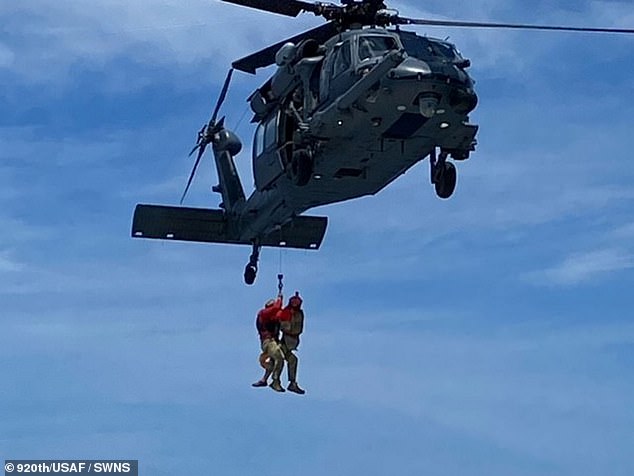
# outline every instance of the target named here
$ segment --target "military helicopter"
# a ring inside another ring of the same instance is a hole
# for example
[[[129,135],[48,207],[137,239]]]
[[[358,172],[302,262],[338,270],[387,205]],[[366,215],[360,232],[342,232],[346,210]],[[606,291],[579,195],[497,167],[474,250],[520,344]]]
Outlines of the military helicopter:
[[[449,199],[455,190],[457,174],[454,162],[465,161],[475,149],[478,126],[468,120],[478,101],[472,78],[467,71],[471,64],[452,43],[401,29],[401,25],[410,25],[622,33],[634,33],[634,29],[618,29],[414,19],[401,16],[380,0],[342,0],[342,5],[296,0],[221,0],[230,3],[293,17],[305,11],[327,19],[327,23],[237,60],[232,64],[209,122],[199,131],[197,143],[190,155],[198,153],[180,203],[184,200],[205,150],[212,145],[219,183],[211,189],[223,196],[219,209],[210,209],[138,204],[133,217],[132,237],[248,245],[253,248],[243,276],[246,284],[254,284],[262,246],[319,250],[327,228],[327,217],[301,215],[308,209],[377,193],[417,163],[429,157],[431,183],[439,199]],[[248,98],[256,126],[252,156],[255,189],[247,200],[233,159],[242,150],[241,140],[217,118],[235,70],[251,73],[274,64],[278,66],[274,74]]]

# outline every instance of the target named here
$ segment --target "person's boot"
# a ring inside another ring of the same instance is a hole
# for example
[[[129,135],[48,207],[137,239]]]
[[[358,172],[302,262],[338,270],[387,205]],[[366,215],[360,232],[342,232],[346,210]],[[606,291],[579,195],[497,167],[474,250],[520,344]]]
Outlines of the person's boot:
[[[275,378],[269,386],[274,390],[278,392],[285,392],[285,390],[281,385],[279,380],[275,380]]]
[[[305,394],[305,390],[301,389],[296,382],[291,382],[287,387],[289,391],[302,395]]]
[[[252,384],[253,387],[265,387],[267,386],[267,382],[263,380],[260,380]]]

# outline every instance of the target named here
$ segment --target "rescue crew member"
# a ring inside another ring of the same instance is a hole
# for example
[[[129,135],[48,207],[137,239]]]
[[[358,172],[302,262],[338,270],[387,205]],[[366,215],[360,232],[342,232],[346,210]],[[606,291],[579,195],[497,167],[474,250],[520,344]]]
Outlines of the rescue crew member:
[[[276,299],[272,299],[266,302],[265,307],[258,312],[256,320],[256,326],[260,339],[262,352],[269,358],[269,364],[266,369],[264,377],[251,385],[255,387],[262,387],[267,386],[268,377],[272,374],[273,380],[269,387],[278,392],[283,392],[285,391],[280,382],[280,376],[283,369],[284,361],[284,356],[278,340],[280,325],[280,318],[284,313],[282,312],[283,298],[281,294]]]
[[[304,321],[304,314],[301,308],[303,302],[297,291],[289,300],[289,302],[282,312],[283,314],[280,323],[282,334],[280,345],[287,363],[288,376],[289,384],[287,388],[290,391],[299,394],[305,394],[305,390],[299,387],[297,383],[297,376],[298,358],[293,352],[298,348],[300,340],[300,336],[303,331]]]

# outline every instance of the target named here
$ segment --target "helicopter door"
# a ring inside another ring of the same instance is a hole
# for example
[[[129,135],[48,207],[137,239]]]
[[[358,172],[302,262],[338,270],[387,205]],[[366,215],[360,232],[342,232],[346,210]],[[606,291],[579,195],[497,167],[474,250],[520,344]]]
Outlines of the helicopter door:
[[[352,67],[351,40],[346,41],[336,44],[322,72],[322,85],[320,97],[322,102],[334,99],[346,92],[355,81],[353,76]]]
[[[256,130],[253,151],[253,171],[256,188],[261,190],[267,187],[283,172],[278,147],[278,125],[280,113],[278,111],[266,120],[260,123]]]

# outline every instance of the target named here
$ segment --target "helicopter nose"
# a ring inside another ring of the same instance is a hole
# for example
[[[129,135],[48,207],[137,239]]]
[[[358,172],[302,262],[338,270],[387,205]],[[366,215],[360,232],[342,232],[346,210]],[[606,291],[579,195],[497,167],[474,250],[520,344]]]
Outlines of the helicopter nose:
[[[463,88],[465,87],[459,87],[452,90],[449,96],[449,103],[456,113],[467,114],[477,107],[478,99],[476,93],[471,87]]]
[[[415,58],[409,57],[404,60],[396,67],[391,70],[388,74],[390,79],[416,79],[421,80],[426,76],[431,75],[432,71],[429,65],[425,62]]]

